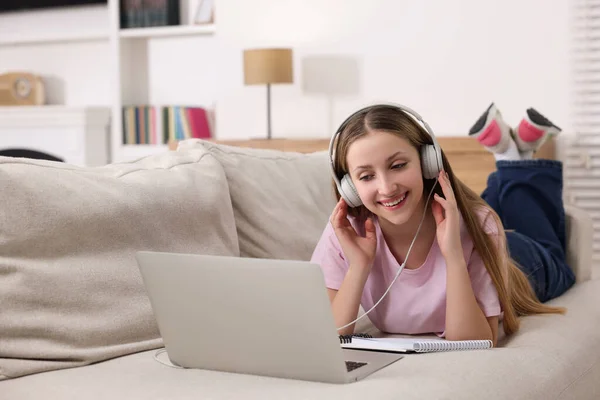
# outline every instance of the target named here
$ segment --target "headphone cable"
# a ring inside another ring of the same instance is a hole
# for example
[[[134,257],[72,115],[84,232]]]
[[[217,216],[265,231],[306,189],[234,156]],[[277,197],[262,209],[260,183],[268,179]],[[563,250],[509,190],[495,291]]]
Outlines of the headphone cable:
[[[427,211],[427,207],[431,196],[438,182],[438,178],[436,176],[436,180],[429,194],[424,208],[424,212],[419,225],[416,233],[410,245],[406,256],[404,262],[400,266],[394,278],[390,284],[387,289],[378,301],[367,311],[362,315],[357,318],[351,322],[336,329],[339,331],[355,323],[364,317],[372,311],[383,299],[386,296],[404,268],[406,264],[412,248],[420,231],[423,222]]]

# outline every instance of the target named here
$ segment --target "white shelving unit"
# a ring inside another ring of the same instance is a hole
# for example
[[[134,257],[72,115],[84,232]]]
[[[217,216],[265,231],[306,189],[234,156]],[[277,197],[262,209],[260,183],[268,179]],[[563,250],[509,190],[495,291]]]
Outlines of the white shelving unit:
[[[41,45],[63,43],[107,42],[109,37],[107,5],[98,4],[75,7],[55,7],[0,13],[0,47],[28,45]]]
[[[14,106],[0,107],[0,149],[25,149],[43,152],[61,159],[68,163],[80,166],[99,166],[107,164],[109,156],[108,140],[110,121],[110,111],[105,107],[80,107],[50,106]]]
[[[102,68],[109,68],[110,83],[109,114],[110,129],[106,162],[128,161],[168,150],[168,144],[123,144],[122,108],[129,105],[147,105],[157,107],[170,105],[211,107],[214,103],[215,92],[203,87],[204,82],[214,82],[216,68],[198,57],[198,40],[202,41],[199,45],[209,48],[205,59],[213,59],[215,25],[188,25],[190,5],[198,0],[180,0],[180,18],[182,25],[174,26],[120,29],[120,0],[108,0],[108,5],[81,7],[71,9],[36,11],[14,14],[9,18],[0,16],[0,47],[70,43],[102,42],[108,44],[109,54]],[[157,114],[157,140],[162,143],[161,117]],[[75,30],[67,27],[75,20],[79,22]],[[82,113],[77,107],[63,107],[76,113]],[[27,30],[22,26],[39,26],[44,28]],[[174,83],[169,82],[174,74],[176,79]],[[39,110],[51,110],[46,105]],[[171,66],[177,66],[173,74]],[[191,86],[185,80],[194,81]],[[166,69],[165,64],[172,63]]]
[[[111,55],[110,60],[111,89],[111,162],[119,162],[131,160],[168,150],[168,144],[164,143],[154,145],[148,144],[123,144],[123,107],[130,105],[148,105],[158,107],[162,105],[184,105],[182,104],[172,104],[167,100],[158,98],[151,92],[150,83],[154,71],[150,61],[152,43],[156,40],[176,40],[183,37],[197,37],[214,35],[216,30],[214,24],[206,25],[188,25],[157,27],[120,29],[120,19],[119,0],[108,0],[109,32],[108,37]],[[185,62],[185,54],[178,54],[172,57],[175,62]],[[157,139],[162,142],[162,135],[161,124],[157,124]]]
[[[207,34],[209,35],[215,33],[215,27],[212,23],[211,25],[185,26],[187,25],[177,26],[159,27],[139,28],[121,29],[119,34],[121,38],[143,38],[148,39],[164,37],[184,36],[193,35],[203,35]]]
[[[29,37],[25,36],[13,37],[8,37],[0,36],[0,46],[12,46],[32,44],[68,43],[102,41],[107,41],[109,37],[108,32],[83,32],[85,33],[71,34],[53,34],[41,36],[33,36]]]

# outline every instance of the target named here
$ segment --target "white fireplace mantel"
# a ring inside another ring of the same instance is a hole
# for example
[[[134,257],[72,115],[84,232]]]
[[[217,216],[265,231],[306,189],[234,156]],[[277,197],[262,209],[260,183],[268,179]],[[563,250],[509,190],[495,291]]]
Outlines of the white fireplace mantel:
[[[109,152],[110,146],[110,109],[106,107],[26,106],[15,106],[13,107],[0,107],[0,150],[11,149],[24,149],[40,151],[62,159],[68,163],[83,166],[98,166],[107,164],[110,160]]]

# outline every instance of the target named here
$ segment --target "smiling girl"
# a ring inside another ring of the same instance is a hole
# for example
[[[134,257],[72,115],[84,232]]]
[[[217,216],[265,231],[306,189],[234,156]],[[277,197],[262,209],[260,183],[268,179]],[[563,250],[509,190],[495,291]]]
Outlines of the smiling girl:
[[[545,305],[541,302],[560,295],[572,285],[574,277],[564,258],[564,227],[561,223],[562,204],[555,200],[552,207],[539,203],[549,196],[560,196],[551,180],[557,177],[555,169],[537,161],[559,163],[547,160],[526,160],[550,131],[545,125],[528,124],[542,134],[536,136],[530,128],[519,141],[513,140],[513,131],[505,125],[495,107],[489,107],[470,133],[491,151],[499,155],[498,171],[492,174],[482,198],[467,187],[455,176],[443,152],[439,150],[440,164],[434,175],[423,168],[431,169],[430,160],[423,161],[423,146],[437,144],[416,113],[402,106],[390,105],[374,105],[358,111],[345,120],[332,140],[332,166],[338,202],[310,260],[321,265],[339,334],[353,334],[360,304],[370,312],[368,316],[377,329],[389,333],[414,334],[434,333],[449,340],[489,339],[496,345],[500,318],[507,334],[517,331],[519,326],[518,316],[539,313],[563,313],[563,309]],[[358,204],[350,204],[339,193],[341,179],[350,179]],[[525,156],[515,153],[513,161],[505,154],[510,142],[527,147]],[[547,235],[529,227],[530,223],[541,224],[548,230]],[[540,185],[526,183],[535,172]],[[548,196],[542,196],[538,193],[544,185],[551,189],[544,189]],[[506,223],[515,225],[506,227],[516,232],[504,232]]]

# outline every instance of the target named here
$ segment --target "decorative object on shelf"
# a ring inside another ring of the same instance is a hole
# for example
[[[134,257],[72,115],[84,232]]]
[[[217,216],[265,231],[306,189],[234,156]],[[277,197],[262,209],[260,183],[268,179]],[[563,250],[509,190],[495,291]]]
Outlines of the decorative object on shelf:
[[[272,139],[271,120],[271,84],[284,83],[293,83],[293,58],[292,49],[286,48],[269,48],[265,49],[252,49],[244,51],[244,79],[245,85],[267,84],[267,138]]]
[[[357,98],[360,94],[360,79],[361,75],[359,62],[356,57],[347,55],[308,55],[302,59],[301,64],[302,71],[301,75],[302,89],[305,94],[321,96],[327,100],[328,112],[327,136],[333,135],[335,128],[334,119],[334,101],[339,98]]]
[[[43,81],[40,77],[31,73],[23,72],[13,72],[0,75],[0,106],[22,106],[43,105],[45,102],[45,94]]]
[[[165,26],[180,25],[180,5],[179,0],[120,0],[120,29]]]
[[[199,0],[194,16],[192,23],[200,25],[214,23],[214,11],[215,7],[214,0]]]

